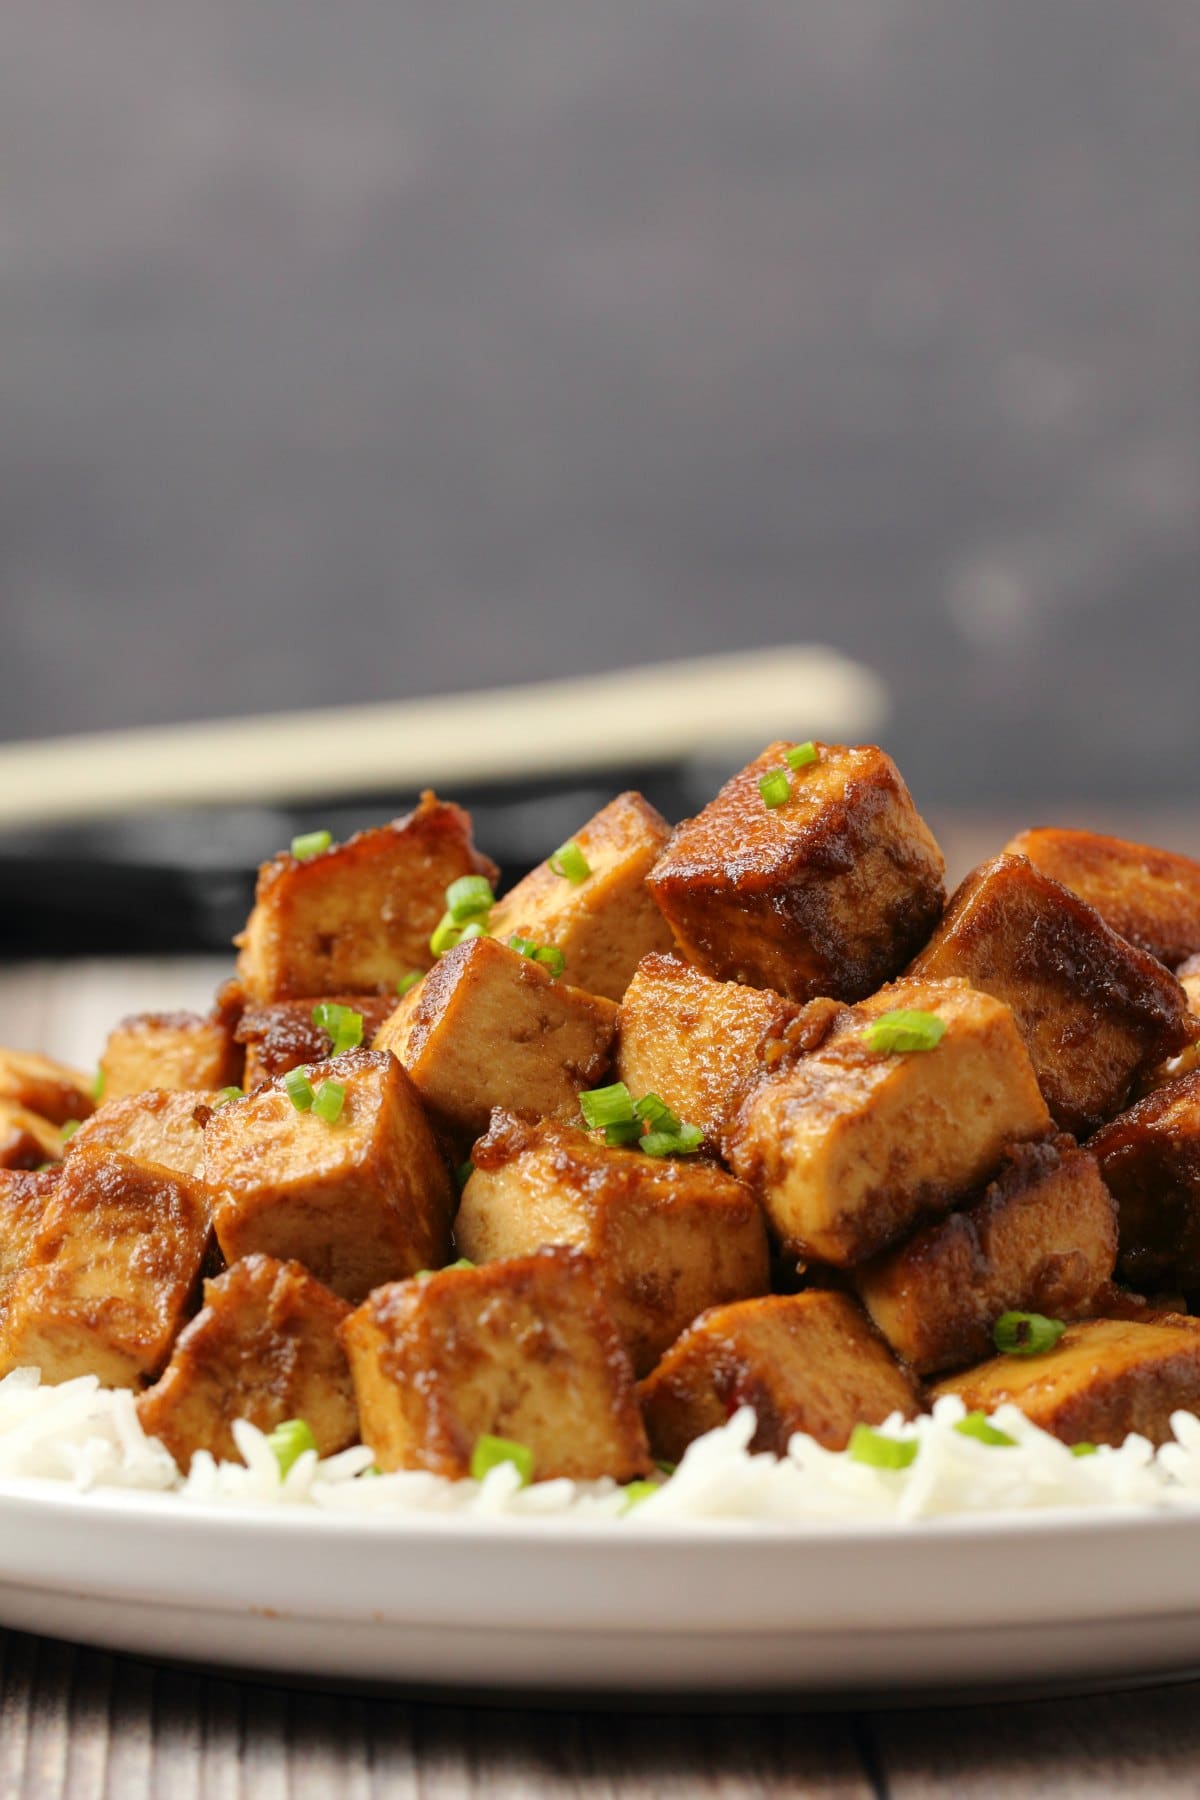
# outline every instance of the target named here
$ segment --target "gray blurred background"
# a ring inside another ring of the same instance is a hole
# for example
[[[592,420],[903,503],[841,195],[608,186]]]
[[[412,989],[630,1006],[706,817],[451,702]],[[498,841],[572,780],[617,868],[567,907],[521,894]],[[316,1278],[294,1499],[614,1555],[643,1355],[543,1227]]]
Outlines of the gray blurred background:
[[[708,649],[823,637],[885,674],[896,698],[888,741],[921,799],[1006,805],[1043,795],[1193,801],[1200,646],[1200,17],[1193,0],[603,0],[5,0],[0,27],[0,590],[4,738],[466,687]]]

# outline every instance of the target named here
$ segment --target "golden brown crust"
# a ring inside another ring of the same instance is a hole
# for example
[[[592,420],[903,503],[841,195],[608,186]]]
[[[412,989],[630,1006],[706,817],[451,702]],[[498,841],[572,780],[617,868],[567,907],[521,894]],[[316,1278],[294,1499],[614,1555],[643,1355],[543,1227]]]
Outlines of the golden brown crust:
[[[63,1140],[59,1128],[40,1115],[12,1100],[0,1099],[0,1170],[35,1171],[45,1163],[58,1161],[63,1153]]]
[[[1120,1241],[1119,1270],[1123,1279],[1140,1289],[1175,1283],[1188,1290],[1200,1284],[1200,1070],[1160,1088],[1111,1121],[1090,1140],[1087,1148],[1097,1157],[1103,1177],[1118,1204]]]
[[[101,1060],[104,1098],[114,1100],[156,1089],[215,1090],[242,1082],[242,1052],[233,1035],[233,1027],[226,1016],[178,1011],[144,1013],[125,1017],[108,1036]]]
[[[1042,872],[1063,884],[1093,907],[1116,933],[1172,968],[1200,949],[1200,863],[1183,855],[1089,831],[1038,827],[1019,834],[1005,848],[1005,853],[1025,856]]]
[[[196,1112],[214,1098],[207,1090],[163,1089],[106,1100],[69,1141],[69,1153],[88,1146],[119,1150],[134,1160],[160,1166],[199,1181],[203,1180],[204,1164],[203,1136]]]
[[[55,1169],[41,1172],[0,1170],[0,1328],[11,1290],[31,1256],[45,1208],[56,1187],[59,1171]]]
[[[235,1035],[245,1052],[245,1068],[241,1084],[247,1091],[307,1063],[323,1060],[332,1050],[330,1035],[313,1021],[314,1006],[322,1003],[306,1000],[247,1004],[240,1017]],[[377,1031],[395,1009],[395,995],[361,994],[330,995],[329,1003],[341,1005],[359,1013],[363,1020],[363,1044],[370,1046]]]
[[[91,1078],[59,1062],[34,1052],[0,1049],[0,1100],[12,1102],[59,1127],[71,1120],[82,1121],[93,1111],[95,1103]]]

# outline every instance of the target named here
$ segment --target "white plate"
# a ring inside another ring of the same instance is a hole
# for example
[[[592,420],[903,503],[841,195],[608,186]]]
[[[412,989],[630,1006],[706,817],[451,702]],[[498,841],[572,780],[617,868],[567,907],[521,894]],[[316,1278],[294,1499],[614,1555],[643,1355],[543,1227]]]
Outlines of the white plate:
[[[0,1623],[119,1650],[312,1677],[459,1687],[650,1693],[779,1689],[812,1694],[1142,1678],[1200,1667],[1200,1512],[1059,1512],[934,1521],[923,1525],[807,1531],[758,1524],[588,1525],[572,1521],[344,1518],[311,1511],[204,1508],[155,1495],[104,1492],[82,1496],[53,1483],[0,1483]]]

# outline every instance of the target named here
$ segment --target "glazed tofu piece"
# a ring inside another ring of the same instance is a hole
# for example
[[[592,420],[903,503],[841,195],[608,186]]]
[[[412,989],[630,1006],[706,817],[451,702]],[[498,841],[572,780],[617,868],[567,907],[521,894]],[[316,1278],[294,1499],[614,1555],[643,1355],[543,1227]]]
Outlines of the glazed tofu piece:
[[[681,823],[649,879],[650,889],[688,960],[716,979],[740,981],[801,1000],[819,996],[858,1001],[899,972],[929,936],[941,913],[944,896],[942,855],[892,760],[878,748],[818,745],[816,760],[792,773],[785,763],[790,744],[778,741],[730,780],[696,818]],[[788,780],[788,798],[776,807],[765,804],[759,780],[781,769]]]
[[[1093,1157],[1065,1137],[1011,1150],[1000,1173],[979,1198],[855,1272],[855,1286],[873,1322],[898,1356],[921,1376],[975,1362],[990,1354],[994,1321],[1007,1310],[1033,1310],[1059,1319],[1078,1318],[1095,1310],[1094,1297],[1110,1283],[1117,1252],[1116,1209]]]
[[[843,1268],[863,1262],[930,1217],[945,1215],[969,1191],[994,1175],[1008,1146],[1046,1137],[1052,1124],[1009,1007],[959,982],[899,981],[844,1014],[819,1048],[760,1081],[747,1095],[727,1135],[727,1156],[735,1172],[758,1194],[774,1232],[788,1252]],[[945,1030],[933,1049],[898,1053],[872,1048],[867,1028],[884,1015],[900,1010],[932,1014]]]
[[[929,945],[914,961],[909,974],[932,980],[960,977],[1011,1006],[1055,1122],[1075,1136],[1085,1135],[1122,1108],[1141,1073],[1189,1045],[1194,1028],[1181,985],[1157,960],[1117,935],[1087,903],[1021,857],[1004,855],[982,865],[961,883]]]
[[[1200,1069],[1200,954],[1185,960],[1175,972],[1185,993],[1194,1025],[1194,1038],[1192,1043],[1177,1055],[1169,1058],[1144,1073],[1138,1084],[1140,1095],[1152,1092],[1183,1075]]]
[[[63,1153],[63,1139],[59,1128],[47,1119],[12,1100],[0,1099],[0,1170],[36,1170],[45,1163],[58,1161]]]
[[[638,792],[624,792],[607,805],[575,834],[574,840],[590,871],[578,884],[543,862],[499,900],[490,917],[491,934],[505,943],[513,933],[542,945],[556,946],[566,958],[566,979],[588,992],[619,1001],[640,959],[649,952],[672,949],[674,940],[646,885],[646,878],[671,836],[669,824]]]
[[[61,1126],[72,1120],[79,1121],[89,1116],[95,1105],[92,1079],[66,1065],[34,1052],[0,1049],[0,1101],[13,1102],[56,1126]]]
[[[442,956],[434,968],[402,1001],[375,1037],[375,1049],[392,1051],[406,1069],[435,1122],[453,1135],[474,1137],[485,1129],[492,1109],[498,1107],[568,1121],[578,1115],[578,1091],[596,1085],[606,1068],[618,1010],[614,1003],[551,978],[545,967],[490,937],[464,941]]]
[[[1119,1220],[1119,1274],[1137,1289],[1151,1289],[1168,1284],[1190,1290],[1200,1285],[1200,1069],[1152,1093],[1102,1128],[1087,1144],[1117,1204]]]
[[[922,1409],[918,1389],[882,1341],[853,1297],[829,1290],[809,1290],[802,1293],[749,1300],[707,1311],[684,1333],[638,1390],[653,1455],[676,1463],[694,1439],[722,1424],[741,1406],[753,1407],[758,1422],[751,1449],[783,1455],[793,1434],[804,1432],[832,1451],[844,1448],[856,1424],[880,1424],[895,1412],[910,1418]]]
[[[208,1210],[193,1181],[101,1148],[80,1149],[62,1169],[47,1200],[30,1254],[11,1290],[0,1333],[0,1374],[25,1365],[40,1366],[44,1382],[56,1383],[91,1373],[107,1386],[137,1388],[158,1374],[187,1315],[209,1238]]]
[[[215,1095],[205,1090],[161,1089],[105,1101],[70,1139],[70,1153],[89,1146],[119,1151],[138,1162],[157,1165],[202,1182],[204,1170],[203,1133],[196,1115],[199,1108],[210,1107]]]
[[[204,1129],[205,1180],[211,1195],[217,1240],[229,1264],[256,1252],[301,1263],[336,1294],[355,1304],[375,1286],[448,1260],[454,1188],[413,1086],[396,1060],[381,1051],[353,1050],[307,1068],[313,1092],[326,1080],[343,1086],[344,1100],[340,1116],[330,1124],[314,1110],[297,1111],[281,1079],[213,1112]]]
[[[1005,854],[1026,856],[1041,872],[1061,883],[1093,907],[1114,931],[1172,968],[1200,950],[1200,863],[1186,856],[1089,831],[1041,828],[1022,832],[1005,847]]]
[[[355,1383],[362,1433],[381,1470],[424,1469],[453,1480],[468,1477],[474,1446],[484,1434],[514,1440],[533,1452],[534,1480],[612,1478],[620,1482],[648,1473],[651,1465],[630,1367],[589,1259],[574,1248],[554,1248],[475,1269],[453,1269],[377,1289],[341,1328]]]
[[[137,1398],[137,1411],[144,1430],[162,1442],[185,1474],[196,1451],[205,1450],[217,1460],[240,1461],[232,1431],[233,1421],[243,1418],[267,1433],[288,1419],[303,1419],[311,1428],[320,1456],[332,1455],[357,1441],[357,1415],[348,1363],[337,1332],[352,1310],[297,1263],[252,1254],[205,1284],[203,1308],[178,1337],[168,1365],[155,1385]]]
[[[652,1157],[633,1149],[610,1148],[583,1130],[547,1121],[531,1123],[497,1111],[487,1134],[472,1149],[474,1170],[466,1184],[455,1224],[457,1249],[477,1264],[520,1256],[552,1243],[572,1245],[589,1253],[636,1374],[646,1373],[689,1322],[706,1307],[768,1292],[771,1277],[765,1227],[757,1201],[743,1185],[706,1159]]]
[[[237,1041],[244,1047],[245,1067],[241,1085],[248,1091],[306,1063],[320,1061],[331,1053],[330,1035],[313,1019],[314,1001],[307,1000],[249,1004],[243,1011],[236,1030]],[[331,1000],[360,1014],[363,1020],[363,1044],[369,1047],[377,1031],[395,1009],[395,995],[359,994],[330,996]]]
[[[255,904],[239,943],[238,974],[249,1000],[263,1002],[374,991],[394,994],[397,981],[412,969],[429,967],[433,959],[428,942],[443,913],[446,887],[463,875],[480,874],[495,883],[497,866],[475,849],[468,813],[426,791],[414,811],[382,827],[368,830],[303,860],[283,851],[260,868]]]
[[[136,1014],[126,1018],[109,1034],[101,1059],[104,1099],[113,1100],[155,1089],[215,1090],[242,1082],[242,1051],[234,1039],[231,1021],[217,1013],[208,1016],[183,1011]]]
[[[1035,1356],[1003,1355],[937,1383],[930,1395],[958,1394],[968,1409],[991,1413],[1003,1402],[1012,1402],[1035,1424],[1065,1442],[1119,1445],[1134,1431],[1158,1445],[1170,1438],[1170,1415],[1177,1410],[1196,1412],[1200,1406],[1200,1319],[1168,1315],[1149,1324],[1120,1319],[1095,1319],[1070,1325],[1053,1350]]]
[[[31,1256],[46,1206],[55,1189],[59,1173],[58,1169],[39,1172],[0,1169],[0,1329],[12,1289]]]

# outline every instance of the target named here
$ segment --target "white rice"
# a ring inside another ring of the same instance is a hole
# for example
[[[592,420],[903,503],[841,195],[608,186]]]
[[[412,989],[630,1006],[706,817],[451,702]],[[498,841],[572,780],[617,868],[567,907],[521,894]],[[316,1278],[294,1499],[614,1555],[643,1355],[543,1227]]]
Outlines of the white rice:
[[[244,1420],[233,1427],[242,1463],[219,1463],[199,1452],[184,1479],[162,1445],[142,1432],[130,1392],[102,1389],[94,1376],[42,1387],[37,1371],[23,1368],[0,1380],[0,1482],[30,1478],[67,1483],[80,1493],[118,1488],[159,1491],[184,1504],[316,1507],[332,1513],[394,1517],[434,1512],[475,1518],[582,1519],[669,1526],[676,1520],[758,1520],[823,1527],[891,1521],[902,1525],[928,1518],[1033,1508],[1172,1508],[1200,1505],[1200,1419],[1183,1411],[1172,1416],[1173,1440],[1156,1451],[1142,1436],[1079,1458],[1008,1404],[994,1414],[995,1425],[1017,1441],[1013,1446],[990,1446],[953,1429],[966,1410],[954,1396],[937,1400],[932,1413],[908,1423],[895,1416],[880,1429],[890,1436],[919,1444],[916,1458],[903,1470],[880,1469],[824,1449],[802,1433],[792,1438],[785,1457],[748,1452],[755,1422],[748,1408],[691,1445],[675,1472],[634,1508],[616,1483],[554,1480],[521,1489],[513,1465],[499,1465],[481,1482],[447,1480],[418,1471],[366,1477],[373,1453],[361,1445],[322,1460],[307,1451],[283,1477],[265,1435]]]

